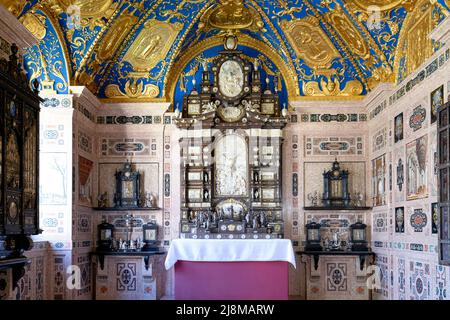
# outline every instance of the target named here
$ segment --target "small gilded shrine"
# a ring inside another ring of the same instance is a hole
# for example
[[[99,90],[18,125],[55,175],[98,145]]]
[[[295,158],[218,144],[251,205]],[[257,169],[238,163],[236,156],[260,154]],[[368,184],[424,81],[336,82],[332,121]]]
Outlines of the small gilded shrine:
[[[193,88],[183,99],[183,111],[175,121],[183,133],[180,143],[182,152],[181,175],[181,206],[182,214],[180,230],[182,238],[220,238],[235,239],[282,238],[284,231],[281,202],[281,160],[282,130],[286,124],[285,113],[287,109],[280,109],[279,97],[276,89],[272,90],[268,79],[261,79],[260,63],[257,58],[252,61],[244,57],[238,49],[238,38],[229,32],[224,39],[224,48],[211,64],[203,63],[202,80],[198,85],[193,79]]]

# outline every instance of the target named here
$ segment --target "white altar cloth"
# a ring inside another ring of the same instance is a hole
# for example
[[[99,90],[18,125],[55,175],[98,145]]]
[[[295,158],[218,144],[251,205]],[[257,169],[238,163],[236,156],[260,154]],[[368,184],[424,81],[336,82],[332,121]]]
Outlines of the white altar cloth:
[[[257,262],[262,261],[285,261],[296,267],[295,256],[291,241],[288,239],[250,239],[246,240],[228,239],[174,239],[172,242],[165,260],[165,268],[168,270],[173,267],[178,260],[201,262],[230,262],[253,261]]]

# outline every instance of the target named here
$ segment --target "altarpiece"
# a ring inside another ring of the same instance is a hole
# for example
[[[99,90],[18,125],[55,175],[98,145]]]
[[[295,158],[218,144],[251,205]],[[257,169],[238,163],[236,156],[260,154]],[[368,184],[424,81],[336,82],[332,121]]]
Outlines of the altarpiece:
[[[248,61],[237,48],[237,37],[229,34],[224,41],[225,48],[210,66],[203,62],[202,80],[199,87],[193,80],[194,89],[184,97],[181,117],[175,120],[183,134],[180,140],[181,152],[181,180],[182,194],[181,207],[182,215],[180,229],[182,238],[221,239],[265,239],[282,238],[284,230],[281,202],[281,162],[282,130],[287,123],[280,110],[278,93],[271,89],[268,81],[261,81],[261,72],[258,60]]]

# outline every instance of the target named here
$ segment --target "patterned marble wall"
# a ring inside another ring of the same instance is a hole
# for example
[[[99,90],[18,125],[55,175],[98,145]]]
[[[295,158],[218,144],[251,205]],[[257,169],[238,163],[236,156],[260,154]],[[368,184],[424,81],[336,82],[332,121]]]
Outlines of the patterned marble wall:
[[[371,95],[368,112],[372,115],[368,123],[372,143],[368,163],[375,165],[374,160],[383,156],[386,162],[380,173],[385,179],[385,186],[381,196],[385,200],[375,204],[372,214],[372,246],[377,254],[376,264],[381,268],[381,286],[373,293],[376,299],[422,300],[429,299],[448,299],[450,269],[438,264],[438,254],[437,221],[434,221],[432,210],[437,201],[436,140],[436,122],[431,111],[431,93],[442,86],[446,89],[441,94],[448,96],[450,63],[448,50],[445,46],[433,56],[423,67],[395,88],[381,89]],[[423,73],[426,80],[414,87],[408,85],[417,75]],[[426,68],[437,59],[441,62],[438,68]],[[372,183],[372,195],[375,199],[378,192],[376,183]],[[375,174],[376,181],[381,181]]]
[[[319,106],[316,102],[293,102],[291,105],[290,120],[284,131],[283,156],[283,200],[284,218],[286,226],[285,237],[293,240],[294,250],[302,250],[305,239],[305,224],[314,219],[318,221],[329,222],[330,228],[323,228],[323,238],[328,237],[327,231],[331,228],[344,230],[359,218],[365,220],[365,215],[346,212],[321,212],[305,211],[304,207],[312,205],[307,195],[317,191],[320,195],[323,191],[323,179],[322,174],[325,168],[329,169],[336,157],[341,162],[342,166],[351,172],[351,193],[360,191],[366,196],[367,173],[368,137],[366,130],[367,124],[367,115],[361,112],[360,103],[321,102]],[[296,270],[290,271],[290,295],[305,299],[312,288],[307,285],[306,271],[307,264],[298,257]],[[326,286],[320,285],[321,291],[316,297],[325,296],[324,290],[328,290]]]

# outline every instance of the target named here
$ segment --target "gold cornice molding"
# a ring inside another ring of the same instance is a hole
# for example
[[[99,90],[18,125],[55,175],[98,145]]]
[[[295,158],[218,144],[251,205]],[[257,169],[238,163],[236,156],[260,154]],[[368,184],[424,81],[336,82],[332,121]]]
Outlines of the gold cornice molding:
[[[300,91],[296,74],[286,64],[278,54],[275,49],[262,42],[244,34],[239,34],[238,36],[240,45],[246,46],[257,50],[266,55],[270,58],[280,71],[286,85],[289,99],[299,96]],[[191,60],[204,51],[216,46],[220,46],[223,45],[223,39],[220,35],[215,37],[206,39],[194,45],[192,50],[188,51],[175,63],[170,73],[167,74],[165,84],[165,88],[163,93],[169,102],[173,98],[177,81],[181,75],[180,70],[183,70]],[[172,70],[175,70],[176,75]]]
[[[99,101],[103,103],[109,103],[113,104],[122,103],[167,103],[171,102],[171,101],[165,98],[111,98],[100,98]]]

